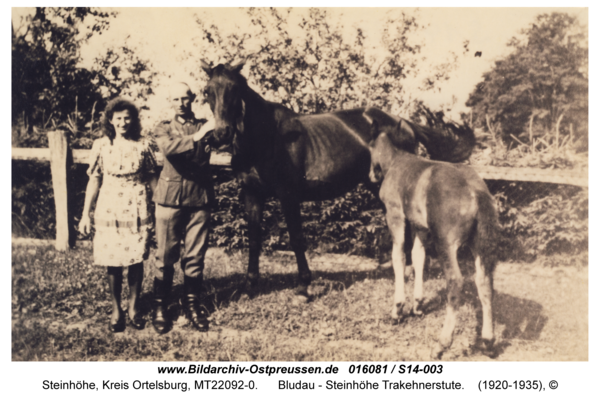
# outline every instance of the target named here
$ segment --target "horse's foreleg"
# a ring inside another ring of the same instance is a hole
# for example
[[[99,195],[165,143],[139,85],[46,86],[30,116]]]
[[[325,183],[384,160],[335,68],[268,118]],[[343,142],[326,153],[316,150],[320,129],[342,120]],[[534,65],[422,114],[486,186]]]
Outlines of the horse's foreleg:
[[[482,261],[482,257],[477,253],[475,256],[475,280],[479,298],[482,306],[482,327],[481,336],[483,343],[483,350],[487,352],[491,352],[494,342],[494,331],[492,311],[493,289],[493,278],[489,268],[487,268]]]
[[[394,300],[391,314],[393,319],[402,319],[404,315],[403,308],[406,300],[405,287],[405,255],[402,244],[397,244],[395,240],[393,247],[392,254],[392,259],[395,278],[395,283]]]
[[[447,282],[447,300],[446,315],[443,327],[440,335],[439,342],[432,351],[432,358],[439,359],[444,351],[452,344],[453,335],[456,324],[463,284],[463,278],[458,264],[457,255],[458,245],[444,245],[439,254],[440,259],[443,263]]]
[[[257,286],[259,275],[259,259],[261,248],[261,223],[264,201],[263,197],[246,190],[244,193],[244,201],[247,215],[248,227],[249,249],[249,259],[247,277],[247,281],[251,288],[253,288]]]
[[[421,239],[416,235],[414,241],[412,252],[412,264],[415,272],[414,283],[414,295],[413,314],[418,315],[422,315],[423,313],[422,309],[423,301],[423,279],[424,267],[426,256],[426,251]]]
[[[303,296],[308,296],[308,287],[311,282],[311,274],[305,254],[306,246],[304,237],[302,231],[300,205],[299,201],[290,198],[286,196],[280,199],[282,208],[290,236],[290,243],[295,254],[298,266],[299,280],[299,284],[296,293]]]
[[[391,216],[388,214],[387,218],[388,226],[392,234],[393,238],[392,260],[395,278],[395,286],[394,297],[391,315],[393,319],[402,319],[404,315],[403,309],[406,301],[405,286],[405,258],[404,245],[405,233],[404,218]]]
[[[387,269],[392,261],[388,258],[389,250],[393,244],[389,234],[389,229],[382,233],[382,234],[379,238],[379,254],[378,258],[379,266]],[[406,223],[404,236],[405,238],[403,249],[405,254],[405,262],[408,266],[413,262],[412,259],[411,251],[413,244],[412,236],[414,236],[411,229],[410,224]],[[380,186],[376,184],[371,183],[369,179],[363,182],[367,189],[371,191],[374,197],[379,200],[384,214],[386,214],[386,207],[384,202],[380,200],[379,195]]]

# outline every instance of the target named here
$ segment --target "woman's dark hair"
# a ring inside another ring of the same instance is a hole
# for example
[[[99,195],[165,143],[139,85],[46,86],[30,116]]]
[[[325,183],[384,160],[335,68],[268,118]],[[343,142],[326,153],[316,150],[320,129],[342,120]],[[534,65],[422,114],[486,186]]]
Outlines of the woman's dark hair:
[[[141,125],[138,110],[134,103],[126,99],[118,97],[110,101],[106,106],[102,120],[102,133],[110,139],[111,145],[116,135],[114,128],[111,121],[115,112],[119,112],[128,110],[131,118],[131,122],[126,134],[127,138],[138,141],[141,136]]]

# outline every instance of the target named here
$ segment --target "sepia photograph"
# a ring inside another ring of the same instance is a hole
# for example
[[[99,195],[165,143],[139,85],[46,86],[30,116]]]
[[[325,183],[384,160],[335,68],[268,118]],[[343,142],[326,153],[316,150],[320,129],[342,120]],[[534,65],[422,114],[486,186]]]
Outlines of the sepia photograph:
[[[15,7],[11,8],[11,361],[361,362],[589,361],[589,288],[588,146],[589,8],[289,7],[180,8]]]

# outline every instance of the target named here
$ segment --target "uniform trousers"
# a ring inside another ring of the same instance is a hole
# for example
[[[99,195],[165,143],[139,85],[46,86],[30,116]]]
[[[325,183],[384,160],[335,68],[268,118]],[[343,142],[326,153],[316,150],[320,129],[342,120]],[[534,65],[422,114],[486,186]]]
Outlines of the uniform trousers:
[[[172,278],[174,270],[173,266],[181,257],[181,268],[186,277],[195,278],[202,277],[205,255],[208,248],[208,242],[210,219],[210,207],[172,207],[156,204],[156,231],[157,249],[155,259],[155,277],[160,280]],[[180,246],[183,239],[184,250],[182,255]]]

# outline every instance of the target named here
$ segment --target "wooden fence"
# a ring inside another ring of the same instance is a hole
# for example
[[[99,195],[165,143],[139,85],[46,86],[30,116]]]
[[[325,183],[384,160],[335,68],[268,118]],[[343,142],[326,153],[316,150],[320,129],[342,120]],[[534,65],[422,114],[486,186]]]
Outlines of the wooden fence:
[[[50,161],[56,212],[56,239],[54,243],[57,250],[67,250],[72,238],[70,237],[67,188],[67,173],[70,163],[88,164],[89,150],[69,150],[66,135],[63,131],[48,132],[49,148],[12,148],[12,160],[27,160]],[[472,165],[484,180],[497,180],[537,182],[572,185],[586,187],[588,186],[588,171],[573,171],[526,168],[513,168]],[[230,155],[214,153],[211,156],[210,164],[217,167],[230,168]],[[157,153],[157,164],[162,165],[162,154]]]

